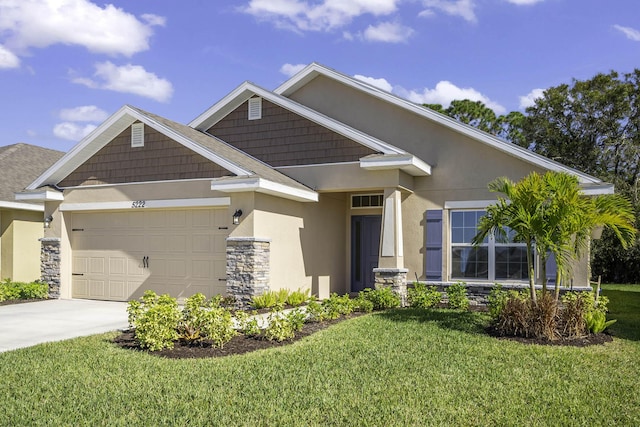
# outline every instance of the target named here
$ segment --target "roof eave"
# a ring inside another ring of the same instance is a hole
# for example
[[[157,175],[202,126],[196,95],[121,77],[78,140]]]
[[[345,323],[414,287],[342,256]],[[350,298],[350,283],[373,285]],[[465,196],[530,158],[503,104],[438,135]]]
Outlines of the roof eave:
[[[272,195],[278,197],[301,202],[318,202],[318,193],[314,191],[296,188],[283,184],[278,183],[258,177],[238,177],[236,178],[226,178],[218,180],[212,180],[211,185],[211,190],[227,193],[250,192],[255,192]]]

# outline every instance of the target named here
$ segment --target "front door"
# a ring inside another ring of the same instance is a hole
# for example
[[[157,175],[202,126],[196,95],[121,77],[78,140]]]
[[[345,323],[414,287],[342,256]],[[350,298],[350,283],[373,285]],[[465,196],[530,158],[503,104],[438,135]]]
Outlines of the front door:
[[[363,215],[361,216],[352,216],[351,225],[351,249],[352,254],[351,261],[351,292],[358,292],[366,288],[372,288],[374,284],[374,280],[373,269],[378,267],[378,262],[381,228],[381,215]]]

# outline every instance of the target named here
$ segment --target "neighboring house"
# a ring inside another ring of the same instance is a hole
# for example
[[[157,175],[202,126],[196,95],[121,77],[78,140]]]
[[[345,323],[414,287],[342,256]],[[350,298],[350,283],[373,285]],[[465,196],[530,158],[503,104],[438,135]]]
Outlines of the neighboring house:
[[[29,282],[40,278],[40,256],[41,244],[39,240],[44,234],[43,230],[44,208],[42,202],[15,202],[15,193],[21,191],[65,153],[22,143],[0,147],[0,279]]]
[[[487,184],[500,175],[517,180],[531,172],[564,171],[577,176],[587,194],[612,193],[613,186],[318,64],[312,64],[271,92],[246,81],[186,126],[127,105],[121,108],[36,180],[20,198],[43,201],[53,221],[43,241],[45,253],[51,253],[46,278],[53,292],[65,297],[125,300],[139,297],[147,289],[183,297],[199,291],[209,295],[229,293],[244,300],[267,289],[308,289],[323,299],[333,292],[354,292],[384,281],[401,287],[415,278],[428,282],[527,283],[526,259],[522,244],[499,244],[491,240],[476,250],[470,244],[479,216],[497,196],[487,190]],[[584,259],[575,271],[574,284],[588,286],[588,265]]]

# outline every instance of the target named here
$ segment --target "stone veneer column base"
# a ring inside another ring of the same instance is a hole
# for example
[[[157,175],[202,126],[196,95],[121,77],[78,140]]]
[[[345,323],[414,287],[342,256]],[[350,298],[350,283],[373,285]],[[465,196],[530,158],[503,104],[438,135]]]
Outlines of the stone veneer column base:
[[[42,238],[38,240],[41,242],[41,280],[49,285],[49,298],[60,299],[60,264],[61,258],[60,256],[61,238]]]
[[[250,237],[228,237],[226,241],[226,261],[227,291],[228,295],[235,298],[237,307],[242,308],[248,307],[253,296],[260,295],[269,290],[270,250],[270,239]]]
[[[402,307],[406,306],[407,302],[407,277],[408,269],[402,268],[374,268],[373,271],[375,278],[375,288],[377,289],[383,287],[391,287],[392,291],[400,297]]]

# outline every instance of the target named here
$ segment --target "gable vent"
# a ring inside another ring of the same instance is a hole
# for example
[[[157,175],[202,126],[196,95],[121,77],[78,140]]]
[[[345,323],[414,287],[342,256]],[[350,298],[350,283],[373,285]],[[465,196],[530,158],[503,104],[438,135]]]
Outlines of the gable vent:
[[[262,98],[258,97],[248,99],[248,120],[256,120],[261,119],[262,115]]]
[[[133,148],[140,147],[144,147],[144,123],[135,123],[131,125],[131,147]]]

